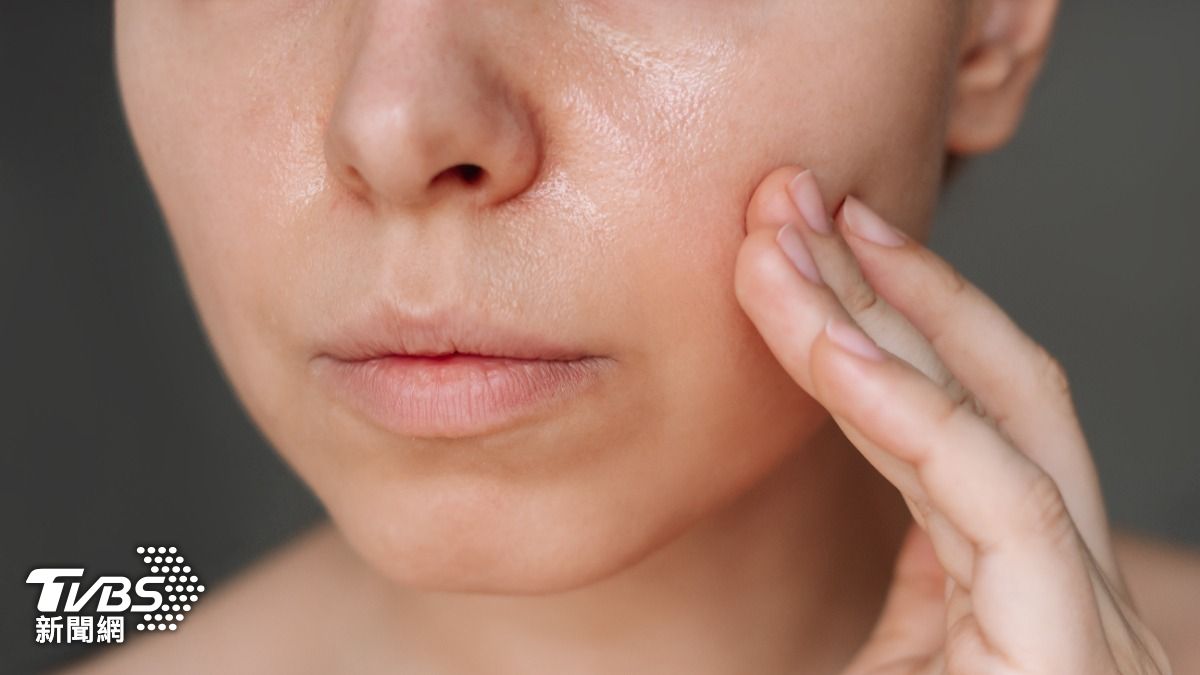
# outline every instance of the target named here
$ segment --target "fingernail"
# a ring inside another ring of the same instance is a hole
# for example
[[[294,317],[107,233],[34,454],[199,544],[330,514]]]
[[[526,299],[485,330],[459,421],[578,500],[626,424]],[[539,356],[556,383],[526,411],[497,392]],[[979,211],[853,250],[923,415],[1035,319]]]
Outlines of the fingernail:
[[[858,199],[848,195],[843,206],[846,223],[851,231],[860,237],[880,245],[891,247],[902,246],[908,239],[907,235],[889,225],[877,214]]]
[[[816,232],[823,234],[830,234],[833,230],[831,221],[826,211],[819,187],[811,170],[806,169],[794,177],[789,183],[788,189],[794,203],[809,227]]]
[[[825,332],[831,339],[835,343],[844,349],[860,356],[876,361],[886,361],[886,356],[866,334],[846,321],[831,317],[826,321]]]
[[[794,266],[807,278],[815,284],[823,284],[822,278],[810,253],[800,234],[791,223],[787,223],[778,230],[776,237],[777,243],[786,256],[790,259]]]

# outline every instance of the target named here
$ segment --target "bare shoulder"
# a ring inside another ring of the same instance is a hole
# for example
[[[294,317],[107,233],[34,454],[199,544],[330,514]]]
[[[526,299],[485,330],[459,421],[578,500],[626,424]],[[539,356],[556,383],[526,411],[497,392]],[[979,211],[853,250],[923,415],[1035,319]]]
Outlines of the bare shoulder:
[[[347,589],[339,581],[350,562],[335,530],[325,522],[305,532],[247,567],[233,578],[215,588],[188,615],[176,633],[136,633],[123,645],[113,645],[97,656],[72,665],[61,675],[91,675],[152,673],[273,672],[334,672],[327,630],[330,625],[336,625],[346,604],[335,602]]]
[[[1134,599],[1143,618],[1164,645],[1176,673],[1200,673],[1200,644],[1197,640],[1196,626],[1200,626],[1200,550],[1192,549],[1148,536],[1127,531],[1114,532],[1114,546]]]

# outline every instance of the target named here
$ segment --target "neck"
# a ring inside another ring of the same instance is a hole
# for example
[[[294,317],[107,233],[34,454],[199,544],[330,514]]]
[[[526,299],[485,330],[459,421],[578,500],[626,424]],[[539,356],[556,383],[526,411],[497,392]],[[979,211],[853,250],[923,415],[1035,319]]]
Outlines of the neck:
[[[436,672],[685,672],[693,674],[741,672],[836,672],[866,638],[880,609],[908,515],[897,492],[882,479],[830,420],[815,437],[751,491],[723,509],[703,518],[680,536],[632,566],[591,585],[560,593],[540,595],[503,595],[420,591],[385,585],[371,600],[387,617],[371,616],[373,633],[404,654],[378,653],[391,664],[419,657]]]

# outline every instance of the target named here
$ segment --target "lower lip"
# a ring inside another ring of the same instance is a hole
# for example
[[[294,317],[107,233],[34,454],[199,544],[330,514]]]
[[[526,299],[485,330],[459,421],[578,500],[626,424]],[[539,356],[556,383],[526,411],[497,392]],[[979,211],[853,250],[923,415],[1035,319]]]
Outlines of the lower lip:
[[[346,361],[324,356],[318,359],[316,371],[318,377],[330,385],[335,395],[387,430],[404,436],[460,438],[495,432],[580,394],[596,381],[612,362],[608,359],[595,357],[567,360],[517,359],[456,354],[451,356],[429,357],[393,355],[360,361]]]

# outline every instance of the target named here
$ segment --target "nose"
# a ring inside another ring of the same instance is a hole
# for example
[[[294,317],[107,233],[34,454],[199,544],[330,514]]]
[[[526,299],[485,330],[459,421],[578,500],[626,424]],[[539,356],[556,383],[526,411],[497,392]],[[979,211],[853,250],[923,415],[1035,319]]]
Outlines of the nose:
[[[347,38],[352,43],[348,66],[334,101],[324,139],[328,171],[345,189],[379,208],[426,209],[453,201],[476,207],[500,203],[525,191],[537,175],[541,154],[535,117],[514,83],[505,81],[496,62],[498,55],[486,52],[486,32],[471,22],[472,2],[417,0],[366,0],[356,5]]]

